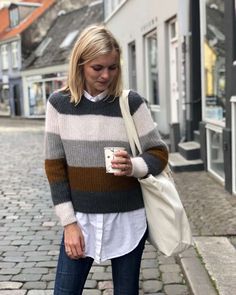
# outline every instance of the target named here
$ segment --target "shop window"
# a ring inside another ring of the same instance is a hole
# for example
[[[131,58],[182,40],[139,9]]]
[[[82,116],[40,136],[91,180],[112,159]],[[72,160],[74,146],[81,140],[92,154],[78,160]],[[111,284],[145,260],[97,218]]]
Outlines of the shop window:
[[[34,82],[36,83],[32,83],[28,89],[29,98],[30,110],[30,115],[44,115],[45,113],[45,102],[43,90],[43,83],[41,82]]]
[[[157,53],[158,49],[157,42],[157,34],[156,30],[145,36],[145,44],[146,56],[145,60],[146,66],[146,77],[147,93],[147,97],[151,105],[152,104],[159,105],[159,97],[158,76],[158,70]]]
[[[0,116],[10,116],[11,113],[10,110],[9,91],[9,85],[7,84],[0,84]]]
[[[5,44],[1,46],[1,50],[2,66],[2,70],[7,70],[9,68],[8,53],[7,48],[8,50],[8,46],[9,45]]]
[[[65,73],[58,73],[56,74],[52,74],[41,76],[31,76],[28,80],[28,91],[29,103],[30,115],[33,116],[44,116],[45,114],[46,106],[46,102],[49,97],[55,90],[58,90],[66,85],[66,80]]]
[[[222,131],[219,127],[219,131],[217,128],[207,126],[207,132],[208,160],[208,170],[221,180],[223,181],[225,177],[224,171],[224,167],[223,146],[223,136]]]
[[[225,106],[226,102],[225,89],[225,44],[224,21],[224,0],[205,0],[206,26],[205,31],[204,48],[204,61],[205,103],[205,119],[212,121],[221,122],[225,120]]]
[[[137,90],[137,79],[136,62],[136,47],[135,42],[133,42],[128,45],[129,63],[129,87],[134,90]]]
[[[16,42],[12,42],[11,45],[11,56],[12,66],[13,68],[17,68],[19,67],[18,50],[18,42],[14,41]]]

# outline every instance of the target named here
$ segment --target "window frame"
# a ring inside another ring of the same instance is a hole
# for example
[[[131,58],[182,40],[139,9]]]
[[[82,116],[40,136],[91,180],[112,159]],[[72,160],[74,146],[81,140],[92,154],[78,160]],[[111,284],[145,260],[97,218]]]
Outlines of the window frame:
[[[18,25],[20,20],[19,11],[18,7],[14,7],[14,8],[9,9],[9,13],[10,25],[12,28],[17,26]]]
[[[158,43],[157,28],[156,28],[144,35],[144,39],[145,59],[145,70],[146,90],[146,96],[151,106],[154,106],[158,108],[160,107],[160,100],[159,85],[159,81],[158,54]],[[152,54],[151,58],[155,59],[156,67],[156,73],[153,73],[157,75],[156,82],[156,100],[154,97],[152,93],[154,88],[151,86],[153,86],[152,79],[152,72],[150,69],[150,62],[149,45],[149,41],[153,35],[155,35],[156,43],[156,50],[155,54],[151,53]]]
[[[1,47],[1,52],[2,68],[3,72],[4,70],[8,70],[9,68],[9,64],[8,49],[8,44],[2,44]]]
[[[19,68],[19,60],[18,56],[19,58],[18,49],[18,43],[17,41],[13,41],[12,43],[11,41],[11,56],[12,68],[16,69]]]

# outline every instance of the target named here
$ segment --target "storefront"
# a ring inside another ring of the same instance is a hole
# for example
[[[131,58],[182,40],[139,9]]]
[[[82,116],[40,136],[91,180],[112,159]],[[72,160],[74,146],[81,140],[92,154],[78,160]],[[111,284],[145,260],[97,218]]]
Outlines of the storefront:
[[[226,110],[226,61],[225,56],[226,52],[225,47],[225,1],[221,0],[200,0],[201,32],[201,53],[202,59],[201,63],[202,75],[202,118],[205,123],[206,133],[207,170],[223,183],[225,180],[223,143],[223,129],[225,128]]]
[[[56,90],[62,88],[65,84],[66,79],[63,73],[60,73],[56,74],[51,74],[49,78],[47,75],[37,76],[32,76],[28,78],[27,79],[27,84],[29,104],[29,115],[32,116],[44,116],[45,114],[46,106],[46,102],[51,93]]]
[[[45,117],[46,108],[46,104],[47,100],[52,92],[65,86],[66,81],[67,77],[66,76],[65,67],[60,67],[53,72],[53,68],[49,69],[42,69],[27,71],[22,72],[23,81],[24,97],[24,116],[29,117]]]

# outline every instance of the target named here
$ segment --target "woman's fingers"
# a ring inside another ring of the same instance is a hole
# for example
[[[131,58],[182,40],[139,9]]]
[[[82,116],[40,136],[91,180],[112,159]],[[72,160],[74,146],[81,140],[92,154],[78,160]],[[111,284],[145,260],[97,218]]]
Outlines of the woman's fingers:
[[[68,256],[73,259],[77,259],[83,257],[84,257],[84,247],[85,249],[84,238],[82,232],[78,224],[76,223],[75,223],[65,226],[64,234],[64,238],[65,250]]]
[[[114,175],[118,176],[131,175],[132,171],[132,163],[129,154],[125,151],[119,151],[115,153],[115,157],[114,158],[111,162],[112,162],[112,168],[115,168],[120,170],[119,172],[115,172]]]

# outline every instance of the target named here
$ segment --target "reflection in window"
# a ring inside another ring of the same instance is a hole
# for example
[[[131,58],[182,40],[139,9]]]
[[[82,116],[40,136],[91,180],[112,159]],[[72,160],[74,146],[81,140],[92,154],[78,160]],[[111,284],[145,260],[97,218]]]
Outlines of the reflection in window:
[[[45,106],[43,94],[43,87],[42,82],[36,82],[31,84],[31,87],[28,88],[29,95],[30,109],[30,115],[41,115],[45,114]]]
[[[214,131],[215,130],[208,130],[209,134],[209,147],[210,151],[209,156],[210,156],[209,163],[209,169],[218,175],[223,179],[224,179],[224,167],[223,148],[223,138],[222,133]]]
[[[40,116],[45,115],[46,106],[46,102],[49,97],[54,91],[64,87],[66,82],[65,73],[61,76],[62,73],[56,73],[58,74],[40,76],[36,76],[36,77],[33,76],[30,78],[35,80],[28,83],[28,89],[29,104],[30,110],[30,115],[36,116]]]
[[[128,45],[129,55],[129,87],[134,90],[137,90],[137,79],[136,62],[136,47],[135,42],[133,42]]]
[[[225,44],[224,21],[224,0],[206,0],[206,33],[204,45],[204,54],[205,58],[204,62],[205,74],[205,87],[206,107],[206,111],[205,115],[207,119],[215,120],[220,121],[224,120],[225,114]]]
[[[147,73],[148,97],[151,104],[155,104],[159,105],[158,76],[157,54],[157,38],[156,31],[155,31],[150,34],[146,36],[146,65]]]

